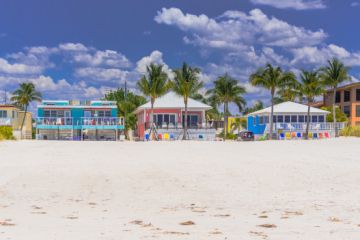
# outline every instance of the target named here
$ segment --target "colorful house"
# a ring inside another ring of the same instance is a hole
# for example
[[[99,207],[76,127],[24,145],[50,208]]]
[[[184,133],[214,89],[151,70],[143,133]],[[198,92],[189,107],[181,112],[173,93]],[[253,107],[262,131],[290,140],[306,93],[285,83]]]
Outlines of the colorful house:
[[[289,132],[290,133],[298,133],[303,134],[306,130],[308,107],[307,105],[291,102],[286,102],[274,105],[274,114],[273,119],[274,125],[274,129],[273,133],[277,134]],[[258,136],[270,133],[270,125],[269,121],[271,112],[271,107],[269,107],[258,111],[248,114],[248,130],[254,132],[254,134]],[[317,108],[311,107],[310,110],[310,132],[315,133],[322,133],[327,132],[331,135],[334,135],[335,131],[335,127],[333,123],[326,123],[326,117],[330,112],[322,110]],[[342,129],[345,125],[345,123],[337,123],[338,129]]]
[[[160,138],[167,139],[178,139],[182,136],[185,119],[185,107],[183,98],[172,92],[170,92],[165,95],[155,100],[153,120]],[[189,130],[188,132],[191,139],[204,139],[211,140],[215,139],[216,134],[216,130],[206,122],[205,112],[211,109],[212,107],[194,99],[189,98],[188,103],[188,110],[187,123]],[[136,114],[138,122],[137,123],[136,135],[141,139],[145,139],[147,133],[149,133],[150,126],[151,106],[150,102],[149,102],[137,108],[134,112]]]
[[[337,90],[335,98],[335,104],[339,107],[342,112],[346,114],[349,119],[349,123],[353,126],[360,126],[360,83],[358,82],[339,87]],[[334,99],[332,90],[328,90],[324,96],[324,105],[327,107],[331,107],[333,103]]]
[[[36,123],[37,133],[37,139],[48,140],[118,140],[121,133],[124,129],[124,119],[117,117],[117,107],[116,102],[110,101],[58,101],[44,100],[38,107],[38,115]]]
[[[8,126],[12,127],[13,131],[13,134],[15,138],[20,139],[21,137],[25,139],[31,139],[32,137],[32,116],[31,112],[27,112],[26,115],[23,128],[22,131],[22,135],[21,132],[21,125],[24,118],[24,116],[25,112],[21,110],[17,107],[13,105],[9,104],[2,104],[4,105],[0,105],[0,126]]]

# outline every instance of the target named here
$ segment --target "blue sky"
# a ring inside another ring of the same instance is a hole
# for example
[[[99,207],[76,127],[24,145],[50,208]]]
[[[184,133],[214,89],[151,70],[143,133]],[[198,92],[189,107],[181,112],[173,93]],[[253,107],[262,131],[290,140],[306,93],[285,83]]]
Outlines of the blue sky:
[[[249,86],[248,77],[251,72],[268,62],[279,65],[285,69],[297,72],[301,69],[314,69],[325,63],[328,58],[338,57],[350,67],[354,82],[360,80],[360,33],[358,24],[360,20],[360,0],[216,0],[212,1],[200,0],[187,1],[181,0],[134,0],[130,1],[106,0],[102,1],[88,0],[63,0],[59,1],[39,0],[24,1],[16,0],[1,0],[0,5],[0,96],[5,88],[10,93],[22,82],[29,81],[34,82],[47,99],[97,99],[110,89],[122,87],[126,78],[130,87],[134,88],[137,81],[144,72],[145,66],[151,62],[163,63],[171,76],[171,70],[180,66],[185,61],[202,69],[201,77],[208,89],[216,77],[227,72],[237,79],[247,88],[249,106],[255,99],[266,100],[268,96],[267,91]]]

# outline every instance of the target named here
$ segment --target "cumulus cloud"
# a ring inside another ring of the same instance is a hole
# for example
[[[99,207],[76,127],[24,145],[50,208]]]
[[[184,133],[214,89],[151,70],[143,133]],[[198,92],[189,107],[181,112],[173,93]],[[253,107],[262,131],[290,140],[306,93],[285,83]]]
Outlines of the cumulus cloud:
[[[75,70],[75,75],[80,78],[84,78],[94,80],[108,82],[108,81],[117,82],[123,82],[127,77],[129,73],[128,71],[124,71],[119,69],[114,69],[94,68],[89,67],[85,68],[79,68]]]
[[[253,4],[262,5],[266,5],[281,9],[294,9],[299,10],[318,9],[323,9],[327,7],[323,1],[324,0],[250,0]]]
[[[131,63],[124,55],[113,50],[108,50],[102,51],[98,50],[93,53],[89,52],[85,52],[76,54],[73,55],[74,61],[80,63],[90,66],[106,66],[113,67],[126,68],[131,66]]]
[[[43,70],[41,66],[37,66],[29,65],[21,63],[9,63],[6,59],[0,58],[0,74],[22,74],[20,75],[29,74],[35,74],[39,73]]]
[[[62,43],[64,44],[60,44],[58,48],[61,50],[66,51],[71,51],[75,52],[82,51],[87,51],[88,49],[87,47],[80,43]]]
[[[164,62],[163,57],[163,53],[157,50],[155,50],[148,56],[146,56],[139,60],[136,65],[136,71],[142,75],[147,73],[146,72],[147,66],[148,66],[152,63],[159,64],[163,65],[163,70],[168,74],[169,78],[173,78],[173,74],[172,71],[166,63]]]
[[[238,51],[242,51],[255,44],[259,44],[267,46],[286,47],[299,47],[320,44],[328,35],[321,29],[314,31],[306,29],[302,27],[295,26],[274,17],[270,17],[265,14],[259,9],[250,10],[249,14],[239,11],[227,11],[218,18],[210,18],[205,15],[184,14],[179,8],[164,8],[158,12],[154,19],[158,23],[177,27],[188,34],[184,38],[185,43],[211,48],[218,49]]]

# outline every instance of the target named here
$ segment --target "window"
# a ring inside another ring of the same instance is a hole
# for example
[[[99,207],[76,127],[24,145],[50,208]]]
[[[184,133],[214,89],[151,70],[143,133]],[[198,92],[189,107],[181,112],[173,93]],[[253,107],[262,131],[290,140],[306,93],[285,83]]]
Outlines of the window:
[[[276,123],[277,121],[277,117],[275,116],[273,116],[273,123]]]
[[[357,105],[356,108],[356,117],[360,117],[360,105]]]
[[[55,118],[59,117],[60,118],[64,117],[64,111],[62,110],[45,110],[44,113],[44,117],[47,118]]]
[[[351,92],[349,90],[345,90],[344,93],[344,102],[349,102],[351,97]]]
[[[318,116],[314,115],[315,116],[311,116],[311,122],[315,123],[318,122]]]
[[[7,118],[7,111],[5,110],[0,110],[0,118]]]
[[[344,114],[348,117],[350,117],[351,113],[350,110],[350,106],[344,106],[343,110]]]
[[[356,89],[356,101],[360,101],[360,89]]]
[[[256,117],[257,116],[253,117],[253,124],[254,126],[257,125],[256,122]]]
[[[298,122],[301,123],[305,122],[305,116],[303,115],[299,115],[298,118]]]
[[[341,93],[338,91],[336,92],[335,103],[340,103],[341,101]]]
[[[158,123],[159,124],[165,123],[167,124],[171,123],[175,125],[175,115],[173,114],[154,114],[154,122]],[[189,116],[188,117],[189,119]]]
[[[298,120],[297,121],[297,116],[296,115],[292,115],[291,117],[291,121],[292,123],[296,123]]]
[[[264,117],[262,116],[260,116],[259,121],[260,124],[264,124]]]
[[[277,118],[277,122],[282,123],[284,122],[284,117],[282,115],[278,115]]]
[[[291,117],[290,115],[285,115],[285,123],[290,123]]]
[[[269,123],[269,117],[267,116],[264,117],[264,122],[265,124]]]
[[[318,122],[323,123],[325,122],[325,117],[323,115],[319,115],[318,118]]]

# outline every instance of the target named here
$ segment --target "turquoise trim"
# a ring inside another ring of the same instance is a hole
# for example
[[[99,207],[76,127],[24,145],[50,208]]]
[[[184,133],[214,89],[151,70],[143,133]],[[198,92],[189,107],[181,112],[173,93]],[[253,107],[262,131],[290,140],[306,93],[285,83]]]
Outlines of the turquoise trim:
[[[87,129],[92,130],[116,130],[116,129],[120,130],[124,130],[125,128],[125,127],[121,125],[117,126],[109,126],[103,125],[105,126],[87,125],[78,126],[66,125],[37,125],[37,129],[39,129],[46,130],[44,129],[53,130],[58,130],[56,129],[63,130],[70,130],[74,129],[75,130],[79,130],[83,129],[83,130]]]

